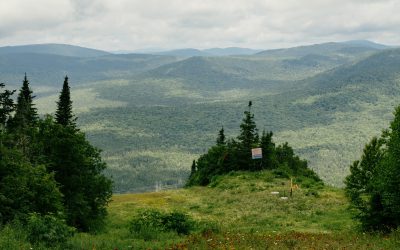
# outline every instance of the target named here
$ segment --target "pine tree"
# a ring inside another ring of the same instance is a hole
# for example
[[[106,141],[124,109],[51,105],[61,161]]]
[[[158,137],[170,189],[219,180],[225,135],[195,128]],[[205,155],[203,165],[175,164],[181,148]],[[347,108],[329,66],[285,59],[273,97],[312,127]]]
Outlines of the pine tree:
[[[72,102],[70,96],[70,88],[68,84],[68,76],[65,76],[65,78],[62,89],[59,96],[59,100],[57,103],[57,110],[55,115],[57,124],[58,123],[64,126],[70,126],[75,128],[76,127],[75,120],[74,116],[72,112]]]
[[[358,211],[356,218],[360,220],[364,229],[369,230],[385,229],[380,226],[387,226],[382,222],[386,220],[383,210],[382,200],[378,186],[382,160],[384,156],[383,145],[383,140],[374,137],[365,147],[360,161],[355,161],[350,167],[350,175],[346,177],[345,182],[346,186],[345,190],[346,194],[350,201],[352,207]]]
[[[240,126],[240,134],[238,137],[239,142],[241,143],[243,147],[249,150],[256,144],[257,144],[259,140],[258,133],[255,122],[254,121],[254,114],[251,113],[251,110],[252,102],[250,101],[248,106],[249,110],[244,112],[245,116],[242,121],[242,123]]]
[[[39,164],[47,165],[48,170],[55,173],[55,179],[60,185],[60,190],[64,198],[64,205],[68,224],[84,231],[88,231],[98,226],[104,219],[107,213],[106,208],[112,194],[112,181],[102,174],[106,167],[106,163],[101,159],[100,150],[92,146],[87,140],[85,134],[70,126],[63,126],[54,122],[49,116],[47,119],[39,122],[39,129],[35,138],[35,143],[41,146],[41,154],[37,161]]]
[[[264,130],[261,137],[260,144],[262,151],[263,156],[262,163],[262,167],[265,169],[271,169],[275,168],[277,164],[276,161],[275,149],[275,145],[272,140],[273,135],[272,131],[268,132],[264,132],[266,131]]]
[[[251,154],[251,149],[256,146],[258,146],[259,137],[258,136],[258,131],[255,124],[254,120],[254,116],[251,112],[252,103],[250,100],[248,107],[248,111],[243,112],[245,115],[240,126],[240,133],[238,137],[238,152],[237,150],[238,158],[238,165],[239,169],[246,170],[255,170],[259,169],[259,164],[256,165],[254,161],[252,161]]]
[[[196,172],[196,162],[197,161],[193,160],[191,168],[191,171],[190,176],[193,176]]]
[[[386,211],[391,217],[390,222],[393,223],[393,227],[400,225],[400,106],[398,106],[395,111],[394,115],[394,119],[391,123],[390,128],[389,137],[387,140],[387,156],[383,164],[384,168],[382,169],[383,177],[379,184],[383,190],[383,200]]]
[[[15,90],[12,91],[8,90],[3,90],[5,91],[0,91],[0,132],[6,125],[7,121],[11,118],[11,114],[14,110],[14,100],[10,97],[14,94]],[[4,83],[0,83],[0,90],[4,88],[5,84]]]
[[[34,107],[33,100],[35,96],[31,96],[33,92],[30,89],[28,80],[26,74],[25,75],[24,80],[17,99],[16,110],[14,117],[13,116],[11,127],[14,129],[23,129],[34,125],[38,121],[37,109]]]
[[[217,142],[216,140],[218,146],[225,145],[226,143],[225,139],[226,139],[225,135],[224,134],[224,128],[222,127],[218,134]]]

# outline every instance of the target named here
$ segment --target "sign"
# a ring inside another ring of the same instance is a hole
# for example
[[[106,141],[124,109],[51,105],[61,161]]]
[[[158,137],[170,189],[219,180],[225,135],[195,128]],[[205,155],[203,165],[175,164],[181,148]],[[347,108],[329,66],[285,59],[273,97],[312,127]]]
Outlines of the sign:
[[[253,148],[252,151],[252,159],[261,159],[262,157],[262,149],[260,148]]]

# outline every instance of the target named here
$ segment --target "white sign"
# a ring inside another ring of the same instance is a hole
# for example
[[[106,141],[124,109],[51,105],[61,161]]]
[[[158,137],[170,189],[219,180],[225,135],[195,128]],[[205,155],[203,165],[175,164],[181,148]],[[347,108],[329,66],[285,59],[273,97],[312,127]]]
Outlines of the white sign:
[[[261,159],[262,157],[262,149],[260,148],[253,148],[252,151],[252,159]]]

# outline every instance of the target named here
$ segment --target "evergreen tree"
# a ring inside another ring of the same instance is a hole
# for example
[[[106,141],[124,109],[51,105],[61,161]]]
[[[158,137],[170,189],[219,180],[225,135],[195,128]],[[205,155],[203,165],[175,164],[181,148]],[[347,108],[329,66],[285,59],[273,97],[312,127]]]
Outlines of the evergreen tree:
[[[49,174],[44,166],[32,166],[20,152],[0,145],[0,224],[11,221],[15,218],[24,218],[30,213],[36,212],[42,214],[52,213],[56,214],[63,211],[62,200],[62,196],[59,190],[58,185],[54,179],[53,174]]]
[[[238,137],[239,145],[237,154],[238,154],[239,163],[239,168],[245,170],[256,170],[258,167],[252,159],[251,156],[251,149],[256,146],[258,146],[259,137],[258,136],[258,131],[254,119],[254,114],[251,113],[252,102],[250,100],[248,107],[248,111],[243,112],[245,115],[240,126],[240,133]]]
[[[13,112],[14,108],[14,100],[10,97],[14,94],[15,90],[12,91],[8,90],[1,91],[5,86],[5,84],[0,82],[0,131],[3,130],[6,125],[7,121],[11,118],[11,113]]]
[[[72,102],[70,96],[70,88],[68,84],[68,76],[65,76],[65,78],[62,89],[59,96],[59,100],[57,103],[57,110],[55,115],[57,123],[66,126],[76,127],[74,116],[72,112]]]
[[[369,230],[383,230],[382,226],[386,227],[387,223],[382,223],[387,219],[383,210],[382,199],[379,189],[379,177],[381,168],[382,160],[384,156],[383,145],[383,140],[374,137],[365,147],[360,161],[355,161],[350,167],[350,175],[346,177],[345,182],[346,186],[345,190],[346,194],[350,201],[352,207],[356,209],[357,213],[356,218],[360,220],[364,229]]]
[[[190,176],[193,176],[196,172],[196,162],[197,161],[193,160],[191,168],[191,171]]]
[[[112,194],[112,184],[111,180],[104,176],[103,172],[107,165],[102,161],[99,150],[92,146],[85,138],[85,134],[70,126],[63,126],[54,122],[49,116],[46,120],[39,122],[39,127],[36,137],[35,145],[40,145],[40,149],[37,154],[36,162],[47,165],[49,171],[54,172],[56,181],[60,184],[60,190],[63,195],[67,219],[68,224],[77,228],[83,231],[89,231],[99,226],[103,221],[107,213],[106,208]]]
[[[251,113],[251,110],[252,102],[250,101],[248,106],[249,110],[244,112],[245,115],[240,126],[240,133],[238,137],[239,142],[241,143],[243,147],[249,150],[256,144],[257,144],[259,140],[258,133],[254,119],[254,114]]]
[[[225,145],[226,143],[225,141],[224,128],[222,127],[218,134],[218,137],[216,143],[217,141],[217,145],[222,146],[220,145]]]
[[[387,154],[383,163],[384,168],[380,171],[383,173],[383,177],[379,184],[382,188],[384,206],[386,209],[385,211],[390,215],[391,219],[392,227],[399,226],[400,224],[400,105],[395,110],[394,115],[394,119],[391,123],[386,146],[387,146]]]
[[[18,95],[15,114],[12,120],[11,127],[14,129],[24,129],[28,127],[32,126],[36,123],[38,119],[37,110],[34,106],[33,102],[34,96],[32,96],[32,92],[30,89],[28,80],[26,74],[23,81],[23,84]]]
[[[275,145],[272,140],[273,135],[272,131],[266,133],[264,129],[260,141],[260,145],[262,149],[263,158],[262,161],[262,167],[265,169],[271,169],[275,168],[277,164],[276,162]]]

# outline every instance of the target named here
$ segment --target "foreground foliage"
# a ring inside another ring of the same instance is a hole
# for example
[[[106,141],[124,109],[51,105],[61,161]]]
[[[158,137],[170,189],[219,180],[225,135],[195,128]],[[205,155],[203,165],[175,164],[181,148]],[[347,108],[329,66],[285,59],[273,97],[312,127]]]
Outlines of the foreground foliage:
[[[58,105],[56,122],[50,115],[39,118],[34,102],[34,98],[26,74],[15,105],[12,97],[13,91],[6,90],[4,84],[0,84],[0,210],[0,226],[9,223],[19,223],[26,227],[28,240],[35,244],[43,244],[47,245],[64,243],[71,234],[70,226],[82,231],[93,231],[99,228],[107,214],[106,207],[112,195],[111,181],[103,175],[103,171],[106,167],[100,156],[100,151],[89,143],[84,133],[80,132],[75,126],[75,119],[71,109],[68,82],[66,77]]]
[[[360,220],[365,230],[378,230],[387,232],[400,226],[400,180],[400,106],[395,109],[394,118],[390,125],[390,129],[384,131],[381,138],[373,138],[370,143],[365,146],[361,160],[354,162],[350,169],[351,174],[346,179],[346,193],[350,200],[352,205],[358,212],[356,218]]]
[[[64,247],[32,247],[37,249],[147,249],[225,249],[229,246],[234,249],[263,249],[267,247],[274,249],[399,249],[400,243],[398,231],[388,235],[358,233],[358,223],[353,221],[347,208],[348,203],[343,190],[313,184],[304,179],[293,180],[301,188],[294,190],[292,198],[284,200],[279,197],[289,193],[290,181],[282,178],[276,178],[273,171],[266,170],[259,172],[238,172],[216,178],[208,187],[199,186],[182,189],[150,193],[114,195],[109,207],[109,215],[106,220],[105,228],[95,234],[77,233],[67,241]],[[147,230],[140,234],[130,232],[131,223],[141,212],[155,210],[164,215],[168,215],[176,211],[186,214],[195,221],[194,228],[188,236],[169,231]],[[0,249],[29,249],[33,245],[26,239],[26,233],[10,225],[0,229]],[[18,247],[6,248],[7,244]],[[273,191],[280,194],[272,194]]]

